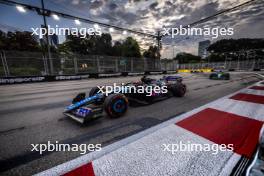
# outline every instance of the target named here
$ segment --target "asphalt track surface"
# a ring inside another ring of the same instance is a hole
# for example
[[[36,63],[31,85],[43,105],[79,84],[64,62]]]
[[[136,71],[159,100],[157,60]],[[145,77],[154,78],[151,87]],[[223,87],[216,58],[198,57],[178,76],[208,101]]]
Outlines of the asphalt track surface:
[[[181,74],[184,78],[184,82],[189,90],[184,98],[171,98],[148,106],[136,107],[130,107],[127,113],[124,117],[116,119],[111,119],[106,116],[88,124],[82,125],[62,115],[63,108],[68,105],[76,94],[80,92],[88,92],[93,87],[97,85],[110,85],[114,83],[120,83],[137,80],[141,77],[106,78],[85,80],[27,84],[0,86],[0,139],[1,143],[0,148],[0,175],[31,175],[50,168],[80,156],[79,152],[47,152],[41,155],[36,152],[31,152],[31,144],[47,143],[47,141],[64,143],[85,144],[95,144],[99,143],[105,146],[163,122],[176,116],[236,91],[260,80],[260,78],[251,73],[231,73],[231,80],[226,81],[218,80],[209,80],[208,75],[202,74]]]

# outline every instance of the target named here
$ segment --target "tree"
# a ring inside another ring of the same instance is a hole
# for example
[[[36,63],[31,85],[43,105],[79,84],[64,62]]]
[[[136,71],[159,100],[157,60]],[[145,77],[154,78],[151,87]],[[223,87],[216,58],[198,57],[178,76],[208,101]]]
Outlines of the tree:
[[[64,43],[60,44],[59,49],[62,52],[66,53],[68,52],[81,54],[88,55],[86,54],[97,55],[120,56],[131,57],[141,57],[140,49],[139,45],[137,41],[131,37],[125,38],[127,39],[123,42],[115,42],[114,46],[112,46],[112,38],[110,34],[104,33],[100,36],[96,35],[87,36],[86,38],[81,38],[77,36],[69,35]]]
[[[144,52],[143,55],[145,58],[154,58],[152,59],[160,58],[160,56],[159,51],[157,46],[150,46],[147,51]]]
[[[220,40],[210,45],[207,50],[211,52],[217,53],[230,52],[234,52],[242,50],[259,49],[263,49],[264,47],[264,39],[254,39],[242,38],[240,39],[226,39]]]
[[[214,62],[216,62],[225,61],[226,57],[227,56],[217,53],[212,53],[204,59],[207,61]]]
[[[184,63],[196,63],[201,62],[201,57],[199,56],[194,55],[189,53],[183,52],[179,53],[178,53],[175,58],[172,59],[177,60],[179,61],[177,62],[181,64]]]
[[[112,47],[112,39],[111,35],[107,33],[103,33],[101,36],[95,37],[94,54],[100,55],[98,54],[105,55],[111,55],[113,54]]]
[[[122,56],[123,52],[123,46],[121,42],[120,41],[116,41],[112,49],[113,51],[113,56]]]
[[[62,51],[66,53],[72,53],[70,52],[81,54],[90,54],[92,53],[92,49],[94,46],[94,42],[93,44],[91,39],[90,41],[86,38],[80,38],[79,36],[73,35],[68,35],[65,42],[59,45],[59,51]]]
[[[4,49],[7,42],[7,38],[5,33],[4,32],[0,30],[0,49]]]
[[[33,38],[35,37],[30,34],[32,33],[27,31],[23,31],[9,32],[5,33],[2,31],[0,31],[0,49],[5,50],[9,50],[28,51],[40,51],[41,49],[41,48],[36,38]]]
[[[122,51],[122,56],[129,57],[141,57],[140,48],[136,40],[131,37],[127,37],[125,41],[122,44],[122,48],[121,46],[123,53]]]
[[[238,60],[253,59],[263,58],[264,41],[264,39],[256,39],[243,38],[239,39],[226,39],[220,40],[210,45],[207,50],[212,53],[206,58],[213,62],[216,61],[223,61],[227,58],[234,60]]]

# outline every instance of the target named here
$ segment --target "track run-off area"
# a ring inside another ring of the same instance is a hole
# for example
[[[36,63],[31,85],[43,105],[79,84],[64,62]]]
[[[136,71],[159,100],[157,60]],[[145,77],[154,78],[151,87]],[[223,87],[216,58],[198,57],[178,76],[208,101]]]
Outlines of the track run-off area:
[[[59,141],[62,143],[87,144],[102,144],[103,148],[112,145],[116,142],[160,124],[183,114],[196,108],[249,86],[263,79],[254,73],[246,72],[230,72],[231,80],[208,80],[208,74],[196,73],[193,74],[185,73],[178,74],[183,76],[183,81],[187,86],[187,94],[181,98],[175,97],[146,106],[134,107],[129,107],[127,114],[123,117],[116,119],[112,119],[106,116],[86,124],[82,125],[64,116],[62,113],[65,107],[70,104],[72,99],[77,93],[82,92],[88,93],[92,87],[100,85],[111,85],[114,83],[125,83],[131,81],[138,81],[141,76],[129,77],[90,79],[73,81],[65,81],[40,83],[9,85],[0,86],[0,138],[1,142],[0,151],[0,164],[1,166],[0,175],[32,175],[51,168],[80,156],[80,152],[45,152],[41,155],[37,152],[31,152],[31,144],[47,143],[47,141]],[[181,135],[182,129],[173,129],[178,127],[174,127],[164,130],[163,135],[170,134]],[[187,125],[188,123],[184,121],[177,125],[198,134],[197,130]],[[179,163],[179,168],[186,162],[192,165],[196,161],[184,160],[184,156],[182,156],[183,163]],[[161,136],[154,134],[147,139],[150,141]],[[228,102],[224,102],[218,109],[228,106]],[[210,109],[203,113],[215,114]],[[200,136],[206,136],[206,132],[203,133],[198,130]],[[239,153],[248,154],[245,150],[235,152]],[[232,154],[223,154],[222,157],[230,157]],[[150,76],[157,79],[163,75]],[[211,173],[218,173],[219,168],[214,168],[217,169]],[[204,142],[194,137],[193,140]],[[240,99],[239,95],[233,99]],[[140,143],[134,145],[140,147]],[[240,110],[247,112],[247,109]],[[211,142],[217,139],[210,139]],[[157,153],[158,157],[162,153]],[[116,158],[111,158],[114,162]],[[98,161],[98,166],[102,161]],[[207,155],[201,155],[203,158]],[[108,164],[104,167],[110,167]],[[155,147],[152,152],[156,151]],[[203,173],[195,173],[198,175]],[[192,137],[190,134],[190,141]]]

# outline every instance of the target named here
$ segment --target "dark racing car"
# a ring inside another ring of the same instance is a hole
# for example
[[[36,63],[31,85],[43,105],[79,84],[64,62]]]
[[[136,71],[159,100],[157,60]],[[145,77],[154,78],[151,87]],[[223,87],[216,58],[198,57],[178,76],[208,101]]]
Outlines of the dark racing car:
[[[149,87],[149,88],[158,86],[158,87],[162,88],[162,87],[166,86],[167,90],[166,92],[162,92],[158,93],[154,92],[154,91],[150,93],[151,92],[146,91],[143,93],[133,93],[135,92],[129,93],[125,93],[126,96],[131,103],[135,102],[141,104],[149,104],[153,103],[157,101],[163,100],[173,96],[179,97],[183,97],[185,95],[186,91],[186,85],[182,83],[182,77],[176,76],[164,76],[163,78],[159,79],[152,79],[145,76],[143,77],[142,77],[140,82],[132,82],[127,84],[127,85],[135,87],[136,90],[141,88],[142,87]]]
[[[214,71],[216,72],[212,72],[209,77],[209,79],[218,80],[229,80],[230,78],[230,74],[222,71]]]
[[[173,96],[182,97],[186,94],[186,86],[182,82],[182,78],[178,76],[166,76],[160,79],[153,79],[143,76],[140,81],[136,82],[130,82],[123,85],[119,92],[113,89],[109,92],[103,92],[107,90],[102,88],[98,87],[91,88],[88,98],[85,93],[80,93],[73,99],[72,104],[65,109],[64,114],[69,117],[81,123],[94,119],[104,116],[103,115],[104,110],[108,116],[114,118],[120,117],[124,115],[128,108],[128,104],[133,102],[137,102],[143,104],[150,104]],[[157,94],[156,90],[160,90]],[[166,90],[163,88],[166,87]]]

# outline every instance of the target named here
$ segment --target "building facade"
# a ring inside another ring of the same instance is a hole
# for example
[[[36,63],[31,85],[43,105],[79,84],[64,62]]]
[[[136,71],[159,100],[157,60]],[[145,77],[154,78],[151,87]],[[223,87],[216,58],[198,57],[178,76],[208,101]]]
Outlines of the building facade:
[[[198,51],[198,55],[202,58],[203,58],[207,57],[209,53],[208,54],[207,48],[210,46],[211,42],[210,40],[207,40],[199,42]]]

